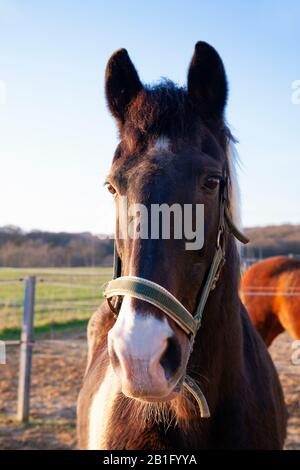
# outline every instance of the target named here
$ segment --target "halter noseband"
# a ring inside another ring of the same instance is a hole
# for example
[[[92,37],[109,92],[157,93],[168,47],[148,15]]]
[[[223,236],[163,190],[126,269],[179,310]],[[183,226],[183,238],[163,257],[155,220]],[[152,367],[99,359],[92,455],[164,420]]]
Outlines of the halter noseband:
[[[228,208],[228,198],[227,196],[228,186],[227,179],[221,189],[219,222],[216,243],[215,253],[194,315],[189,312],[177,298],[172,295],[167,289],[152,281],[143,278],[132,276],[121,276],[121,261],[116,249],[116,244],[114,250],[114,278],[106,284],[103,294],[107,300],[111,309],[116,316],[120,305],[119,296],[129,295],[135,298],[146,301],[163,311],[167,315],[188,335],[192,345],[194,341],[196,334],[201,325],[203,313],[209,294],[215,287],[225,260],[224,234],[227,226],[229,230],[240,242],[245,244],[249,242],[248,238],[237,229],[232,220]],[[184,387],[195,397],[200,409],[201,417],[209,417],[210,415],[208,406],[205,398],[200,388],[189,376],[185,376]],[[114,306],[110,298],[117,296],[117,302]]]

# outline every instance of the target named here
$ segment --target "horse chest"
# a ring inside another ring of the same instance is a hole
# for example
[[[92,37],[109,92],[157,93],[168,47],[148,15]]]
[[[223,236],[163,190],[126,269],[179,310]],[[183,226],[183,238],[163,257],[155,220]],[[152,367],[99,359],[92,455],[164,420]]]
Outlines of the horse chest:
[[[108,433],[111,417],[113,410],[115,401],[119,390],[119,386],[116,378],[111,366],[108,366],[105,376],[101,384],[92,399],[89,414],[89,425],[88,427],[89,431],[88,448],[91,450],[103,450],[107,449],[106,437]]]

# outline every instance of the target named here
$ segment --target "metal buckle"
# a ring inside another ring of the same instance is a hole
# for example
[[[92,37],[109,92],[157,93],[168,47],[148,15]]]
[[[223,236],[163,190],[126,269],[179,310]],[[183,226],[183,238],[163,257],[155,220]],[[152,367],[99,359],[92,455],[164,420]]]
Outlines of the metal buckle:
[[[117,298],[115,303],[113,306],[113,303],[110,298],[107,297],[106,299],[109,306],[115,318],[117,318],[119,313],[120,306],[122,302],[122,298],[121,300],[120,296],[117,296]]]
[[[222,261],[220,263],[219,268],[212,282],[211,288],[210,291],[213,291],[216,287],[218,281],[221,273],[221,271],[225,263],[225,258],[223,255]]]
[[[224,228],[223,227],[219,227],[218,233],[217,236],[216,247],[218,250],[221,246],[221,237],[224,231]]]

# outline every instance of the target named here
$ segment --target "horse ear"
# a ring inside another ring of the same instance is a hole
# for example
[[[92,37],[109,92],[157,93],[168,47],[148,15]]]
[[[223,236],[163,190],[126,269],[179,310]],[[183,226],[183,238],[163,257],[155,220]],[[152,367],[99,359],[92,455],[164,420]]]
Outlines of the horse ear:
[[[228,91],[226,75],[223,63],[217,51],[211,46],[204,42],[196,42],[195,49],[190,65],[188,73],[188,93],[193,103],[203,119],[210,121],[219,120],[223,118],[224,109],[226,104]]]
[[[105,88],[107,103],[112,114],[116,119],[120,127],[124,124],[125,120],[126,111],[133,98],[135,98],[138,93],[143,87],[136,70],[130,59],[126,49],[119,49],[111,56],[106,67],[105,80]]]

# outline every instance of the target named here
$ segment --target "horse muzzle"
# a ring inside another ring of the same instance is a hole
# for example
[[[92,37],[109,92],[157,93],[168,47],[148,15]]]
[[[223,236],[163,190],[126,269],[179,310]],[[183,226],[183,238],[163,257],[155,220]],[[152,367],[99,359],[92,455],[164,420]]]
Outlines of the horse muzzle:
[[[113,369],[119,380],[123,394],[129,397],[147,401],[166,401],[176,396],[174,389],[178,381],[183,374],[181,360],[181,347],[178,340],[174,335],[168,323],[151,316],[141,316],[137,314],[135,319],[131,318],[128,312],[122,318],[122,314],[108,335],[108,352]],[[149,330],[154,333],[149,336]]]

